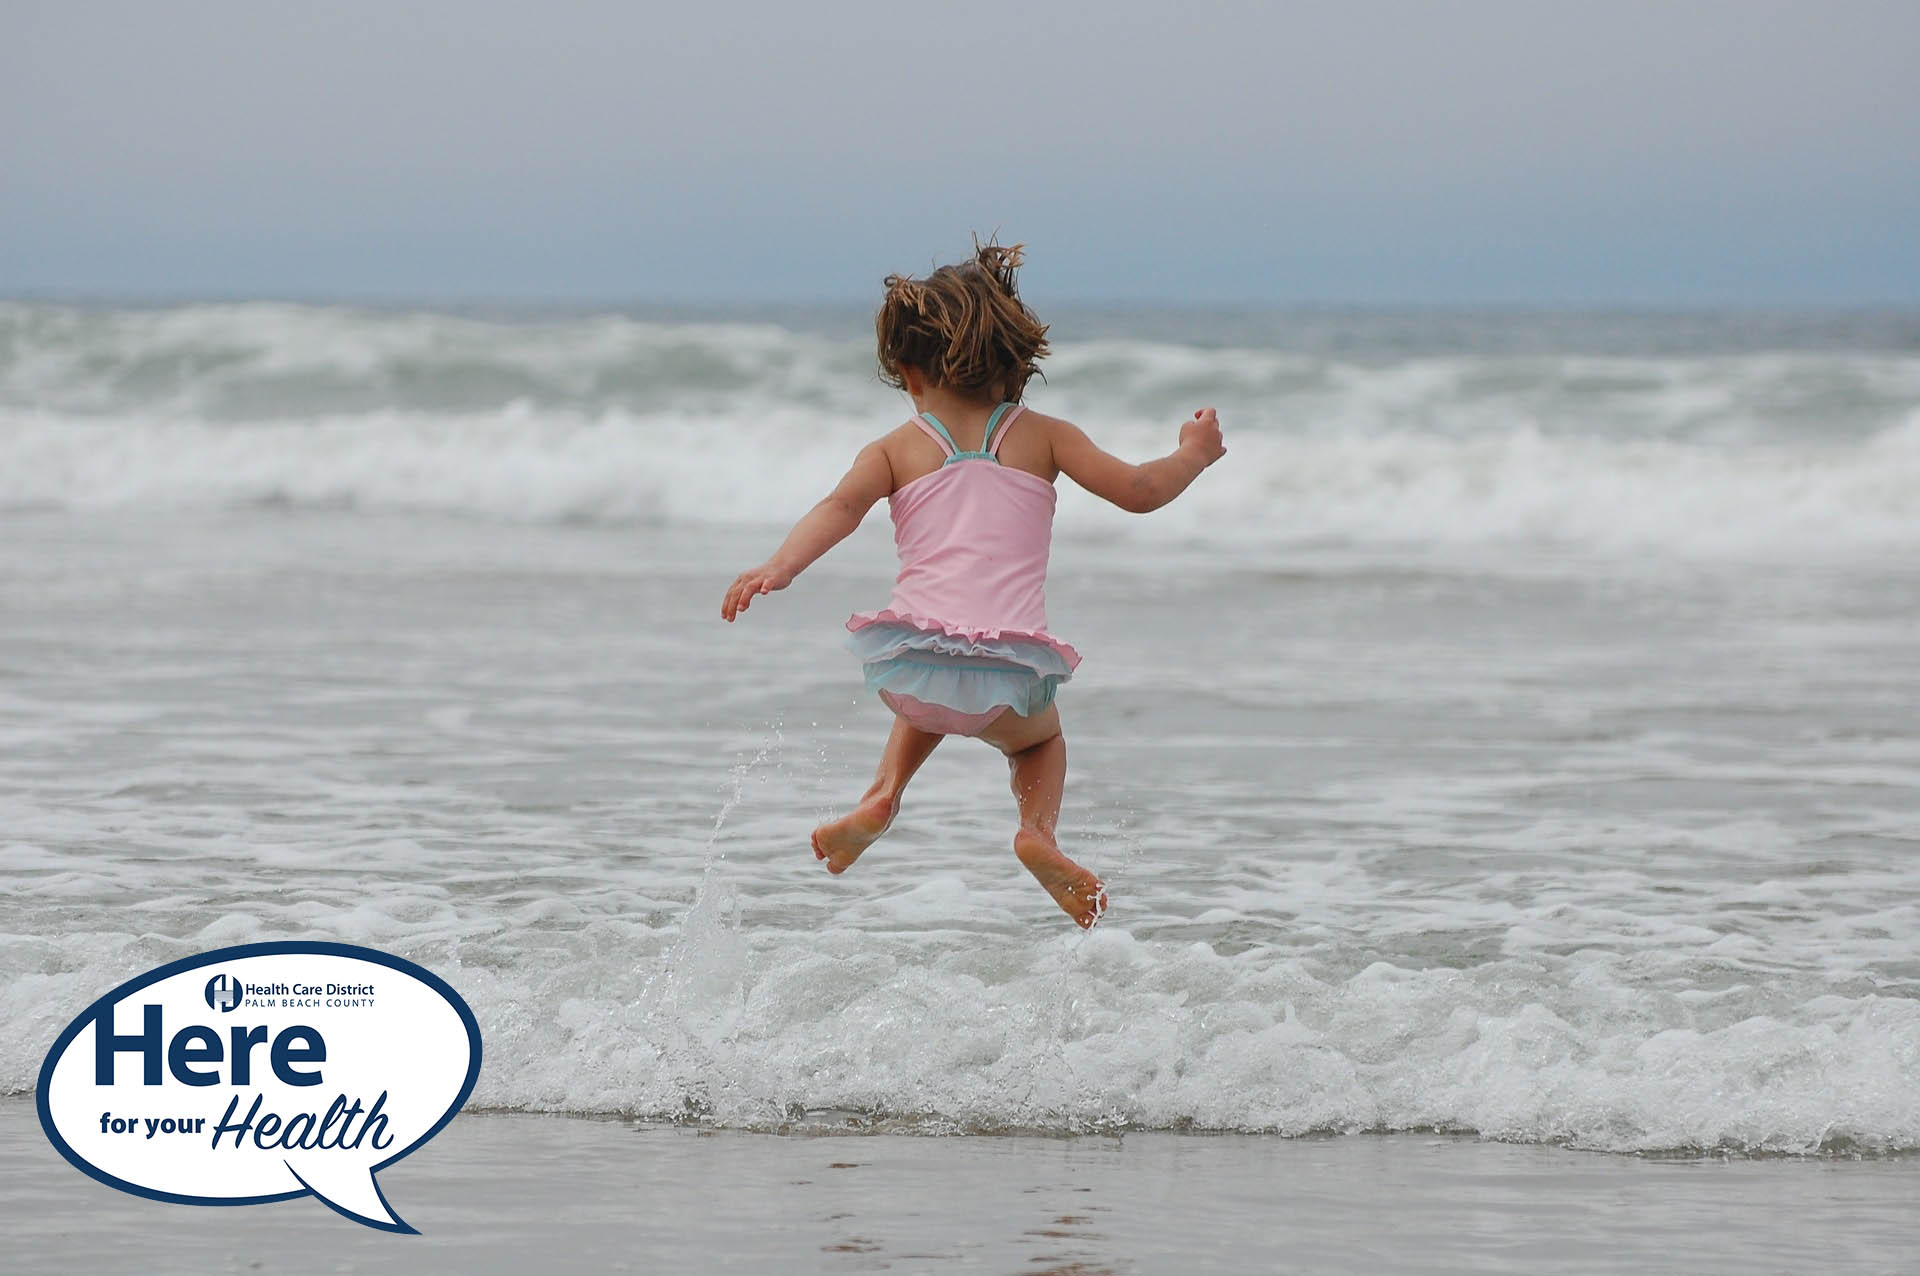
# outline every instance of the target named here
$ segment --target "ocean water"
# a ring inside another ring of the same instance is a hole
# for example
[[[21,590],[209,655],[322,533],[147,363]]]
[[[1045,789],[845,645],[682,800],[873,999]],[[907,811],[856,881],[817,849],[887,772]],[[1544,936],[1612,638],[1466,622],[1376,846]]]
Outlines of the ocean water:
[[[1875,1155],[1920,1149],[1920,317],[1063,313],[1034,402],[1135,459],[1165,452],[1193,407],[1218,407],[1230,454],[1173,507],[1135,519],[1063,487],[1049,608],[1087,661],[1060,698],[1072,758],[1062,846],[1105,875],[1115,907],[1093,933],[1077,933],[1013,860],[1004,764],[976,742],[947,742],[913,788],[898,828],[839,879],[812,861],[806,833],[864,788],[887,724],[837,640],[846,612],[883,601],[892,565],[884,515],[732,628],[718,620],[719,596],[905,407],[875,380],[859,314],[457,313],[249,303],[113,309],[0,302],[0,1087],[25,1094],[58,1029],[105,988],[159,962],[224,944],[301,936],[373,944],[435,968],[473,1004],[487,1045],[477,1108],[607,1114],[746,1129],[1019,1134],[1200,1130],[1285,1135],[1434,1131],[1608,1152]]]

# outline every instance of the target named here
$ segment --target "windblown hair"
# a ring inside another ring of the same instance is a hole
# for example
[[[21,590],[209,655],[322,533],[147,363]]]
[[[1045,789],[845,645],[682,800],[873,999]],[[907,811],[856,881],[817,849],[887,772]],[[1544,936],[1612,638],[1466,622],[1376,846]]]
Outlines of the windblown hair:
[[[906,388],[901,371],[909,366],[923,373],[932,384],[989,400],[1019,400],[1029,379],[1038,372],[1037,361],[1048,353],[1047,328],[1018,297],[1015,274],[1023,259],[1023,245],[980,244],[976,236],[972,261],[937,268],[923,280],[891,273],[884,279],[885,295],[875,320],[880,378],[894,388]]]

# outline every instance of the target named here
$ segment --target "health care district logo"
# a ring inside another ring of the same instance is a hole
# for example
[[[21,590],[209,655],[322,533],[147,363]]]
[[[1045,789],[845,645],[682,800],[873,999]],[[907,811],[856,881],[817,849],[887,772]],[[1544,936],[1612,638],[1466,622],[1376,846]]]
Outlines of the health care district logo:
[[[480,1030],[470,1008],[448,984],[419,965],[376,950],[335,943],[290,941],[225,948],[167,964],[124,983],[85,1009],[56,1039],[40,1071],[36,1097],[41,1124],[54,1147],[81,1171],[112,1187],[152,1199],[193,1205],[244,1205],[312,1196],[349,1218],[388,1231],[414,1233],[388,1206],[373,1175],[422,1146],[452,1119],[474,1089],[481,1062]]]

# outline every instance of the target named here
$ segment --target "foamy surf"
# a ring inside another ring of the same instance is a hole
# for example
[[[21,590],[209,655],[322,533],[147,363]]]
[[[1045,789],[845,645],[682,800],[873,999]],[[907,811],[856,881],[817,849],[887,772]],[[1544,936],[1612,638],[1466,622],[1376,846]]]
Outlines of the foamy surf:
[[[1183,501],[1140,521],[1064,493],[1050,617],[1088,658],[1064,706],[1073,755],[1066,843],[1112,886],[1115,912],[1091,935],[1074,934],[1013,860],[1003,767],[945,746],[916,785],[901,824],[842,879],[818,871],[805,832],[861,790],[884,724],[836,642],[847,613],[885,601],[881,528],[730,629],[715,619],[721,590],[901,407],[872,380],[864,340],[824,329],[603,317],[500,320],[273,305],[116,311],[0,306],[0,739],[2,1090],[29,1089],[45,1043],[100,991],[165,960],[255,938],[329,938],[392,950],[444,975],[479,1015],[487,1052],[476,1104],[755,1129],[844,1126],[922,1131],[1443,1131],[1612,1151],[1840,1155],[1920,1152],[1920,1023],[1915,1010],[1915,605],[1920,447],[1912,349],[1539,350],[1245,345],[1066,336],[1035,401],[1089,421],[1118,452],[1150,454],[1203,392],[1229,424],[1229,458]]]
[[[256,303],[137,311],[97,311],[15,303],[0,306],[0,510],[128,511],[241,509],[258,506],[431,513],[525,521],[656,521],[690,525],[771,526],[834,481],[851,452],[902,416],[902,400],[876,383],[864,340],[770,324],[646,321],[616,316],[508,320]],[[1062,535],[1263,550],[1296,546],[1545,548],[1627,555],[1829,559],[1914,552],[1920,534],[1920,355],[1820,349],[1673,355],[1329,353],[1270,348],[1193,346],[1114,338],[1062,343],[1034,405],[1084,421],[1110,449],[1135,457],[1163,451],[1176,423],[1203,398],[1227,421],[1234,460],[1194,494],[1151,521],[1125,520],[1064,483]]]
[[[1908,996],[1844,995],[1756,980],[1712,991],[1647,989],[1616,960],[1519,954],[1461,969],[1373,963],[1348,973],[1326,960],[1140,939],[1112,925],[1084,937],[965,936],[982,918],[958,880],[941,880],[887,901],[895,924],[945,932],[935,940],[836,928],[804,936],[740,931],[697,903],[684,927],[656,931],[599,919],[564,944],[412,941],[335,917],[327,933],[403,947],[444,974],[474,1006],[488,1049],[474,1105],[482,1109],[587,1113],[770,1130],[851,1128],[933,1133],[1224,1131],[1293,1135],[1434,1130],[1616,1152],[1854,1155],[1920,1151],[1920,1004]],[[94,941],[58,942],[64,972],[10,980],[7,1021],[28,1028],[123,967]],[[3,1048],[6,1091],[31,1088],[34,1035],[23,1031]]]

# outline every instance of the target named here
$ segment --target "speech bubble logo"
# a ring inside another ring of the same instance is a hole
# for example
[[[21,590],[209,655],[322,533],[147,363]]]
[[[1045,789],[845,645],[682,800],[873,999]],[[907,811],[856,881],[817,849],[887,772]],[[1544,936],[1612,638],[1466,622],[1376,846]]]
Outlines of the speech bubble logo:
[[[172,962],[122,984],[89,1006],[56,1039],[40,1071],[36,1099],[42,1127],[57,1150],[82,1171],[113,1188],[153,1199],[193,1205],[247,1205],[314,1195],[338,1213],[384,1231],[415,1233],[388,1205],[373,1175],[421,1147],[452,1119],[472,1092],[481,1064],[481,1035],[469,1006],[444,980],[416,964],[373,949],[319,941],[287,941],[231,947]]]

